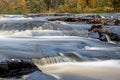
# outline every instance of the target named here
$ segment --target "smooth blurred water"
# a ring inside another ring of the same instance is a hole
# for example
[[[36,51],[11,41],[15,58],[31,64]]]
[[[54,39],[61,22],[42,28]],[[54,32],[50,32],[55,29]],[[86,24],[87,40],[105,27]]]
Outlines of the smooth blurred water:
[[[44,73],[49,74],[47,75],[42,76],[44,78],[41,80],[55,80],[53,79],[59,80],[120,80],[119,74],[120,75],[119,69],[120,71],[120,60],[119,62],[120,56],[120,46],[119,44],[103,42],[96,39],[89,38],[87,34],[88,30],[89,29],[90,29],[93,24],[89,24],[76,22],[69,22],[53,21],[47,21],[47,18],[52,18],[48,16],[46,17],[40,17],[34,18],[28,17],[30,18],[25,18],[21,15],[17,16],[11,15],[13,16],[6,15],[6,17],[2,18],[0,18],[0,55],[0,61],[11,58],[27,59],[38,58],[44,58],[50,56],[48,57],[58,56],[58,53],[71,54],[69,53],[78,54],[80,57],[81,61],[77,62],[62,62],[51,64],[51,63],[44,65],[36,64],[37,66],[41,68],[42,67]],[[41,78],[41,73],[37,72],[27,75],[26,79],[30,80],[31,79],[37,80]],[[49,76],[55,77],[53,78],[49,78]],[[24,80],[24,77],[19,80]],[[78,15],[76,16],[80,16],[82,15]]]

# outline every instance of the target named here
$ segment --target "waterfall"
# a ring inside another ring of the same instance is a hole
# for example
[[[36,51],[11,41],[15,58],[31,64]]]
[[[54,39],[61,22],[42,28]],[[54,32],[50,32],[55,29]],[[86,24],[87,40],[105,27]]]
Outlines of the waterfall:
[[[74,59],[69,57],[63,56],[55,56],[51,57],[47,57],[39,59],[35,59],[37,58],[32,59],[35,63],[40,65],[51,64],[57,63],[68,62],[76,62],[78,61]]]
[[[34,58],[32,59],[35,64],[37,65],[41,65],[52,64],[56,63],[69,62],[74,62],[83,61],[82,57],[81,59],[79,55],[72,53],[66,53],[68,54],[62,53],[58,53],[58,56],[50,56],[42,58]]]
[[[45,65],[52,64],[62,63],[65,62],[63,63],[68,62],[72,62],[72,63],[76,62],[87,61],[87,58],[86,58],[82,56],[77,53],[72,52],[74,53],[70,52],[68,53],[58,53],[58,55],[56,56],[51,56],[40,58],[32,58],[32,60],[34,63],[40,70],[45,71],[46,71],[46,69],[42,67]]]

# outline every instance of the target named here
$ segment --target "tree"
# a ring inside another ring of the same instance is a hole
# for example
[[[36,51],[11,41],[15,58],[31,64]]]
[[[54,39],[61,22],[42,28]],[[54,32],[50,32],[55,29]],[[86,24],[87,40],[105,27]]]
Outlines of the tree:
[[[93,8],[96,3],[96,0],[90,0],[89,2],[89,6]]]
[[[73,13],[94,12],[107,12],[118,11],[116,12],[120,11],[120,0],[0,0],[0,13],[18,13],[16,14],[23,13],[34,13],[49,12],[66,12]]]
[[[5,12],[10,13],[24,13],[26,10],[25,5],[26,7],[26,1],[24,0],[1,0],[2,5],[0,7],[1,7],[0,12],[5,13],[3,12],[7,13]]]
[[[77,9],[81,12],[83,13],[84,11],[85,6],[86,8],[86,0],[77,0]]]
[[[41,9],[44,9],[44,6],[42,1],[44,0],[26,0],[26,5],[28,10],[32,13],[36,13],[41,12]]]
[[[114,9],[116,12],[119,11],[120,7],[120,0],[112,0],[112,5]]]

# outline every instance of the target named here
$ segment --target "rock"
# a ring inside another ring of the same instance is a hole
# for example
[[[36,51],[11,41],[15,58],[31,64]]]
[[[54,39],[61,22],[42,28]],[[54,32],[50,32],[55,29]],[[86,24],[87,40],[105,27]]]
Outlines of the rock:
[[[107,41],[106,35],[108,35],[110,39],[110,40],[115,41],[120,41],[120,34],[118,33],[114,33],[111,28],[112,27],[102,25],[100,24],[96,24],[94,25],[90,28],[88,32],[90,32],[87,34],[91,35],[93,33],[98,33],[99,38],[98,39],[102,41]],[[93,34],[93,36],[94,36],[94,35]]]
[[[119,25],[120,24],[120,20],[115,19],[117,20],[114,21],[114,25]]]
[[[38,70],[40,71],[34,63],[26,60],[16,59],[9,59],[11,60],[7,60],[0,62],[0,77],[13,77],[22,75],[30,73],[35,71]]]

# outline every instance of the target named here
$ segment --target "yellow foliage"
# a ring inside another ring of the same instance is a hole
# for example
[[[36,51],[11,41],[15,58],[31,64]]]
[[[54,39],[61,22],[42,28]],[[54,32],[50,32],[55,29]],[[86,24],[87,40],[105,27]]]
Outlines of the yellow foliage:
[[[8,7],[8,8],[13,9],[15,9],[17,7],[15,2],[11,2],[9,6]]]
[[[77,0],[77,6],[81,5],[85,5],[85,1],[83,0]]]
[[[48,1],[53,1],[48,4],[44,2],[46,1],[44,0],[29,0],[29,2],[25,2],[28,0],[0,0],[0,13],[27,13],[31,12],[35,13],[33,12],[37,13],[42,12],[47,13],[45,12],[52,13],[59,12],[59,13],[63,12],[64,13],[91,13],[106,12],[111,12],[118,11],[118,12],[120,11],[120,7],[116,7],[115,9],[112,5],[114,4],[110,1],[112,0],[55,0],[57,1],[53,0],[45,0]],[[48,11],[47,6],[49,6],[49,10]]]
[[[21,6],[25,6],[26,5],[26,1],[24,0],[20,0],[20,4]]]
[[[108,6],[104,7],[104,11],[111,12],[115,9],[111,7],[106,7]]]

